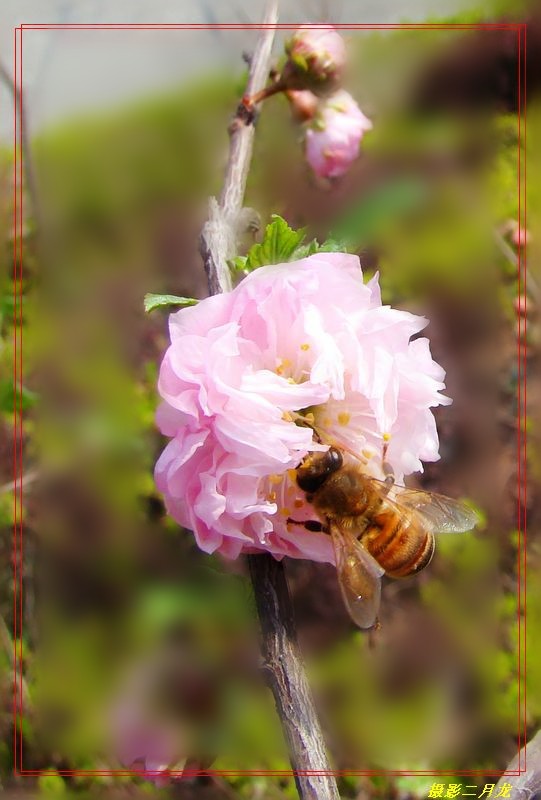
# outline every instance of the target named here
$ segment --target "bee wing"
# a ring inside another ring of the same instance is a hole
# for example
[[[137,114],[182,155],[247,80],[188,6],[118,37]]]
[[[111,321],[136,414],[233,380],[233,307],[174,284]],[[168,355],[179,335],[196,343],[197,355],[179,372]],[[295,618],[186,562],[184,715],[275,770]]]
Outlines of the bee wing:
[[[479,516],[472,508],[459,501],[443,495],[420,490],[397,487],[395,501],[398,506],[414,510],[423,520],[430,531],[434,533],[458,533],[472,530],[479,521]]]
[[[398,514],[404,516],[409,511],[415,511],[416,516],[420,518],[427,530],[433,533],[458,533],[472,530],[479,521],[479,517],[476,511],[462,502],[441,494],[398,486],[393,486],[390,493],[385,482],[373,477],[367,477],[372,488],[382,499],[387,507],[394,510]]]
[[[381,577],[385,572],[350,532],[346,532],[333,522],[330,527],[335,553],[338,578],[344,602],[350,616],[357,626],[364,629],[369,628],[375,624],[380,603],[381,589]]]

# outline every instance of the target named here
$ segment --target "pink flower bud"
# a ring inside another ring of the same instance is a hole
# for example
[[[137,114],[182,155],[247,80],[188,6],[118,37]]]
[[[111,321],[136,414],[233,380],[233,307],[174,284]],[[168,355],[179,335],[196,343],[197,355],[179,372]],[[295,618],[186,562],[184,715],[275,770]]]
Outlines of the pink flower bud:
[[[307,25],[299,28],[286,45],[288,59],[282,75],[289,88],[294,89],[310,89],[317,94],[325,94],[332,90],[341,79],[346,61],[346,50],[344,41],[332,26],[317,27]]]
[[[316,112],[319,102],[317,96],[312,92],[308,90],[288,90],[286,95],[290,103],[293,115],[299,122],[305,122],[312,119]]]
[[[372,123],[362,112],[350,94],[342,90],[323,101],[311,127],[306,132],[306,158],[315,173],[320,177],[333,178],[343,175],[358,156],[360,143],[365,131],[372,129]]]

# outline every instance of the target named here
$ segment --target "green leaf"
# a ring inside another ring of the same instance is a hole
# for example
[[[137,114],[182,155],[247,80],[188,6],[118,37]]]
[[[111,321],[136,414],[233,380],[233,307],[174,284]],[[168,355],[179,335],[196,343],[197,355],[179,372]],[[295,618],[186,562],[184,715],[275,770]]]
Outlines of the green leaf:
[[[303,259],[320,252],[348,252],[345,242],[334,238],[326,240],[321,246],[315,238],[305,243],[306,229],[293,230],[282,217],[273,214],[273,221],[266,227],[263,241],[252,246],[246,256],[239,256],[230,260],[229,264],[232,270],[249,272],[262,266],[277,264]]]
[[[261,266],[282,263],[293,260],[295,252],[305,238],[306,229],[293,230],[282,217],[273,214],[273,221],[266,228],[262,242],[254,244],[250,249],[240,269],[251,271]],[[237,257],[234,261],[238,264],[242,263]]]
[[[339,242],[346,251],[355,252],[373,241],[380,236],[389,222],[420,206],[427,198],[426,184],[416,179],[401,179],[382,186],[348,210],[346,214],[333,225],[328,242],[324,244],[325,250],[332,241],[332,248]]]
[[[238,256],[228,261],[231,268],[238,271],[242,271],[246,269],[247,257],[245,256]]]
[[[66,785],[63,779],[56,770],[51,769],[39,776],[38,781],[38,785],[40,792],[46,795],[55,796],[66,793]]]
[[[290,59],[295,65],[299,71],[304,72],[308,72],[309,65],[307,60],[302,54],[298,53],[294,53],[293,55],[290,55]]]
[[[15,309],[15,299],[13,294],[8,294],[0,296],[0,314],[13,316]]]
[[[11,378],[0,383],[0,411],[8,414],[12,414],[15,408],[24,412],[34,406],[39,398],[38,394],[21,385],[18,386],[16,398],[15,396],[15,384]]]
[[[349,251],[344,241],[340,241],[333,238],[328,238],[323,244],[319,246],[318,252],[333,252],[344,253]]]
[[[147,293],[144,298],[144,304],[145,312],[149,313],[155,309],[160,307],[173,305],[183,307],[196,305],[199,301],[193,298],[181,297],[173,295],[167,295]]]
[[[322,250],[317,240],[318,239],[314,239],[307,244],[302,244],[298,246],[292,255],[291,260],[297,260],[308,257]]]

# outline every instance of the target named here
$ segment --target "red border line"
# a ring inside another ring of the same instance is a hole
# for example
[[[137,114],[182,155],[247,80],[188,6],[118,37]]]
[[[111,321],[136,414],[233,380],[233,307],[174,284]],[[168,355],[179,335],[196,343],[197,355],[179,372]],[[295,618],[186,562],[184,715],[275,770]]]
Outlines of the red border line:
[[[22,298],[23,242],[22,228],[23,212],[22,147],[22,128],[21,121],[22,95],[15,92],[14,113],[16,121],[14,179],[16,205],[14,211],[15,222],[14,261],[14,289],[16,296],[13,319],[14,319],[14,425],[15,445],[14,449],[15,483],[14,556],[14,571],[17,578],[14,587],[14,643],[17,659],[14,670],[16,685],[16,701],[19,725],[15,724],[14,751],[16,772],[18,759],[22,771],[22,723],[23,719],[22,688],[23,661],[22,644],[22,580],[23,564],[22,481],[22,454],[23,448],[22,411]],[[22,33],[18,27],[15,32],[14,88],[21,87],[22,65],[18,56]]]
[[[13,701],[14,729],[14,775],[41,776],[44,770],[23,770],[23,656],[22,647],[23,613],[23,495],[22,471],[23,457],[22,392],[17,390],[22,387],[23,277],[23,159],[22,136],[23,100],[23,30],[185,30],[189,31],[224,30],[261,30],[270,28],[289,31],[305,23],[279,23],[275,26],[255,23],[176,23],[172,24],[84,23],[20,24],[14,30],[14,91],[19,84],[18,105],[14,103],[14,414],[14,540],[13,548],[14,602],[13,645],[14,651]],[[525,643],[526,621],[526,463],[527,454],[525,428],[526,410],[526,318],[517,313],[518,331],[517,353],[518,365],[517,403],[518,407],[517,447],[517,478],[518,486],[517,509],[518,537],[517,560],[518,587],[517,608],[518,684],[518,734],[519,764],[517,769],[492,772],[481,770],[351,770],[321,771],[265,770],[214,770],[168,771],[173,777],[204,776],[260,776],[293,777],[297,775],[370,776],[480,776],[509,777],[521,775],[526,769],[525,756],[522,767],[521,741],[526,743],[527,726],[526,693],[522,680],[526,673],[526,650]],[[518,163],[518,227],[526,230],[526,23],[412,23],[352,24],[339,23],[332,26],[339,30],[495,30],[517,31]],[[149,770],[58,770],[61,776],[102,776],[157,775]],[[526,291],[526,247],[518,247],[517,264],[518,295]],[[524,116],[524,159],[521,158],[523,112]],[[328,26],[313,24],[314,29]]]
[[[517,651],[518,691],[517,726],[519,761],[520,769],[520,753],[522,744],[521,725],[521,695],[522,691],[521,672],[521,605],[520,601],[521,581],[521,560],[520,556],[521,534],[521,496],[522,466],[520,460],[522,428],[522,353],[520,316],[517,312],[518,323],[517,348],[517,407],[518,413],[517,436],[517,530],[517,565],[518,587],[517,610],[517,634],[518,644]],[[517,33],[517,68],[518,72],[517,85],[517,127],[518,149],[517,187],[518,195],[518,218],[517,223],[520,229],[521,217],[521,34],[520,29]],[[521,296],[521,248],[517,247],[517,266],[518,296]]]
[[[500,771],[472,770],[451,771],[421,770],[414,772],[402,770],[331,770],[327,771],[319,770],[263,770],[208,770],[167,770],[168,774],[174,777],[215,776],[235,777],[240,776],[276,776],[293,777],[297,775],[334,776],[341,777],[356,776],[381,777],[398,776],[419,777],[417,776],[430,777],[517,777],[524,773],[523,769]],[[135,776],[139,775],[156,776],[163,775],[163,772],[149,770],[123,769],[113,771],[112,770],[56,770],[57,774],[64,776]],[[42,770],[24,770],[21,774],[25,776],[39,776],[47,773]]]
[[[19,380],[20,384],[19,397],[19,430],[20,436],[19,459],[21,478],[19,490],[19,503],[20,523],[19,534],[20,538],[19,563],[19,577],[20,587],[19,610],[20,619],[19,624],[19,632],[20,672],[19,677],[21,712],[20,741],[20,766],[23,770],[23,647],[23,574],[24,570],[23,551],[23,486],[22,482],[23,466],[23,420],[22,397],[23,373],[23,316],[22,312],[23,272],[23,205],[24,201],[23,194],[23,117],[24,113],[22,88],[23,80],[23,38],[21,29],[20,38],[19,113],[20,117],[19,134],[19,148],[20,158],[19,162],[20,236],[19,289],[20,293],[19,314]]]
[[[112,29],[131,30],[216,30],[294,30],[306,23],[279,23],[275,24],[256,23],[108,23],[23,23],[19,27],[26,30],[35,29],[60,29],[71,30],[75,29],[94,30],[98,29],[107,30]],[[363,23],[333,23],[332,27],[338,30],[423,30],[427,29],[462,30],[516,30],[524,27],[526,23],[505,23],[501,22],[493,23],[448,23],[436,22],[434,23],[381,23],[377,24]],[[309,25],[315,29],[327,29],[327,25],[323,23]]]
[[[18,353],[17,344],[16,326],[14,324],[13,339],[14,356],[13,365],[14,395],[13,400],[14,415],[13,438],[14,484],[13,506],[14,518],[13,556],[13,621],[13,712],[14,716],[13,745],[16,773],[17,747],[17,670],[18,666],[17,649],[17,633],[16,628],[18,595],[16,589],[18,575],[16,526],[17,514],[17,480],[18,476],[17,437],[17,420],[16,416],[17,402],[17,357]],[[17,29],[14,29],[14,62],[13,67],[14,95],[14,131],[13,154],[14,159],[13,180],[13,220],[14,242],[13,265],[14,321],[16,317],[18,297],[17,270],[17,228],[18,224],[17,209],[17,153],[18,119],[16,111],[16,95],[15,91],[17,70]]]
[[[19,389],[18,403],[19,435],[19,465],[21,478],[19,488],[19,623],[19,674],[20,724],[19,739],[20,767],[22,770],[22,760],[23,738],[22,728],[23,722],[23,695],[22,686],[23,664],[23,652],[22,648],[23,632],[23,520],[22,500],[23,450],[22,405],[22,360],[21,356],[22,346],[22,318],[23,264],[23,172],[22,107],[22,95],[20,92],[19,97],[19,160],[18,164],[19,218],[19,318],[18,330],[19,338],[18,359]],[[22,86],[22,30],[20,34],[19,86]]]
[[[526,556],[526,516],[527,512],[526,495],[527,488],[526,433],[526,368],[527,362],[526,317],[521,315],[517,308],[517,358],[518,366],[517,399],[518,418],[517,433],[517,526],[518,534],[517,557],[518,590],[517,607],[518,667],[519,739],[524,746],[527,741],[526,672],[526,619],[527,615],[526,582],[527,561]],[[526,167],[526,115],[525,96],[526,66],[526,25],[518,31],[518,67],[519,75],[517,91],[518,107],[518,213],[517,225],[520,232],[526,229],[526,187],[525,183]],[[520,233],[521,240],[517,249],[517,280],[519,296],[526,293],[526,249]],[[526,771],[526,752],[522,750],[519,754],[519,767]],[[520,724],[522,711],[522,727]]]
[[[525,428],[524,431],[524,449],[523,453],[524,465],[524,535],[525,539],[523,552],[524,568],[524,578],[522,590],[523,594],[524,616],[524,658],[523,662],[524,678],[524,736],[526,742],[527,715],[526,694],[526,660],[527,656],[526,641],[526,578],[527,572],[526,543],[527,509],[526,502],[526,477],[528,461],[528,442]],[[528,127],[527,100],[527,43],[528,29],[524,25],[524,90],[523,94],[524,112],[524,231],[528,231],[528,216],[527,212],[528,204],[526,171],[527,155],[528,150],[526,140]],[[528,321],[524,316],[524,417],[526,417],[528,394],[528,383],[526,377],[526,367],[527,347],[526,338]],[[527,283],[527,249],[525,245],[522,259],[524,266],[524,293],[526,294],[528,288]],[[524,756],[524,771],[526,771],[526,750]]]

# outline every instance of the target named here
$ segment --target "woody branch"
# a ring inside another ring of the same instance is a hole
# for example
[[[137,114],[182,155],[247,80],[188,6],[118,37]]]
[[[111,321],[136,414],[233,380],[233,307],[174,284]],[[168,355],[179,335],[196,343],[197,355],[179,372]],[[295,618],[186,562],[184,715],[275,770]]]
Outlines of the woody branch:
[[[299,796],[303,800],[339,800],[336,782],[330,768],[320,725],[298,647],[292,605],[283,565],[268,554],[247,556],[261,628],[262,640],[263,670],[273,693],[287,746]],[[245,107],[240,106],[230,128],[230,148],[224,184],[219,202],[212,197],[209,204],[209,217],[201,234],[200,249],[207,275],[210,294],[216,294],[232,289],[227,260],[235,255],[237,218],[242,206],[251,159],[257,105],[249,115]],[[276,0],[269,0],[258,42],[250,66],[246,95],[251,97],[261,92],[267,80],[278,12]]]

